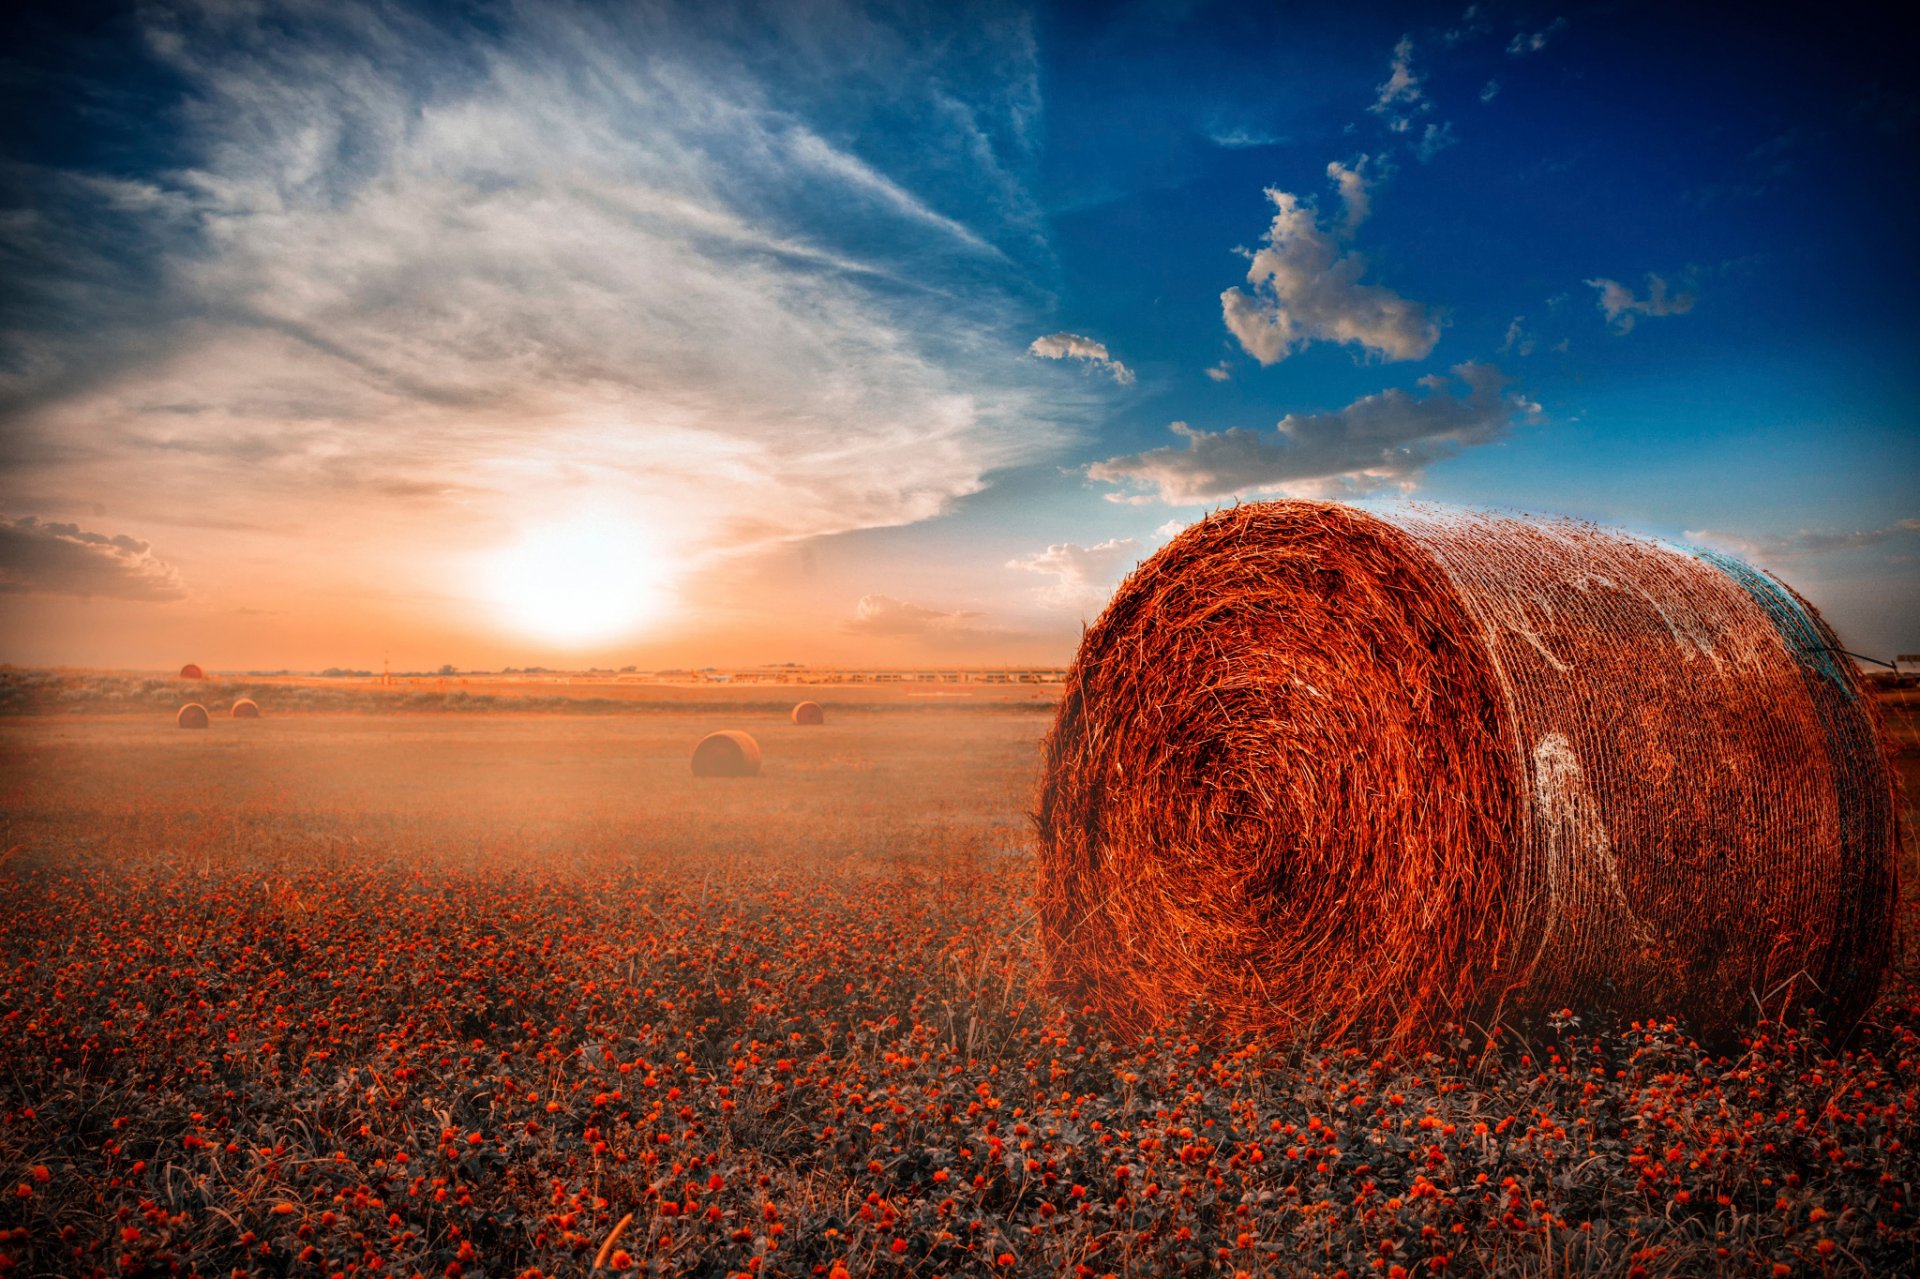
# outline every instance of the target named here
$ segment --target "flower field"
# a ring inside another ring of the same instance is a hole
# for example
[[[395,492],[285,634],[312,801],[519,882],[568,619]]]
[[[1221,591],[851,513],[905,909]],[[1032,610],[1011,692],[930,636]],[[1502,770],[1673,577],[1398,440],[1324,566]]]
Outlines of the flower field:
[[[1464,1033],[1446,1053],[1381,1058],[1356,1047],[1301,1052],[1178,1032],[1125,1046],[1037,990],[1026,811],[1043,715],[920,711],[837,715],[824,730],[751,723],[769,758],[762,779],[700,781],[684,774],[700,715],[274,718],[180,735],[144,716],[17,721],[0,728],[5,863],[0,868],[0,1274],[705,1275],[1888,1274],[1911,1270],[1920,1245],[1920,997],[1909,957],[1870,1022],[1844,1046],[1762,1023],[1740,1042],[1697,1044],[1683,1024],[1553,1025]]]

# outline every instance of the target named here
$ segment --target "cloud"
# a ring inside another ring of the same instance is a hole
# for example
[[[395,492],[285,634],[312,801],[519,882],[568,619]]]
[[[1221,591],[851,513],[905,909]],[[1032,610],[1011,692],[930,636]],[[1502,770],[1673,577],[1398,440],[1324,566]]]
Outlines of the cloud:
[[[1412,115],[1430,109],[1430,104],[1424,100],[1423,78],[1412,69],[1413,43],[1410,36],[1403,36],[1394,48],[1388,78],[1378,86],[1376,100],[1367,110],[1384,118],[1393,132],[1406,132],[1410,126]]]
[[[1276,209],[1262,248],[1251,256],[1247,278],[1253,289],[1231,288],[1221,295],[1224,321],[1245,350],[1265,366],[1280,362],[1315,340],[1358,345],[1368,354],[1387,360],[1423,359],[1439,340],[1439,325],[1425,308],[1383,287],[1359,283],[1368,265],[1363,255],[1342,251],[1336,236],[1318,223],[1314,207],[1289,193],[1271,189],[1266,192]]]
[[[1633,331],[1638,315],[1652,317],[1685,314],[1695,306],[1696,296],[1691,290],[1669,295],[1667,281],[1659,275],[1649,274],[1647,278],[1649,289],[1647,298],[1638,298],[1630,287],[1606,278],[1589,278],[1584,282],[1598,291],[1597,303],[1615,333],[1624,334]]]
[[[141,10],[148,40],[183,91],[177,110],[155,115],[150,151],[175,166],[113,184],[79,173],[35,178],[28,212],[0,220],[0,258],[28,265],[19,295],[32,312],[0,333],[0,399],[9,467],[32,466],[35,493],[107,495],[142,518],[188,508],[225,521],[302,527],[301,548],[412,543],[410,519],[453,547],[576,507],[584,494],[643,514],[690,556],[733,552],[821,534],[908,523],[938,514],[997,468],[1046,455],[1070,434],[1061,396],[1014,355],[1042,302],[1027,281],[1050,261],[1028,185],[1034,171],[1035,49],[1022,23],[958,24],[935,40],[829,2],[748,26],[701,20],[696,8],[524,5],[431,24],[384,4]]]
[[[1332,413],[1287,415],[1271,433],[1235,428],[1207,433],[1177,422],[1171,428],[1183,443],[1094,463],[1088,477],[1134,491],[1109,495],[1119,501],[1154,499],[1171,504],[1194,504],[1248,494],[1275,494],[1297,497],[1356,497],[1386,489],[1410,490],[1427,467],[1464,449],[1499,438],[1512,422],[1536,420],[1540,406],[1503,391],[1508,381],[1496,367],[1470,362],[1453,368],[1453,379],[1433,375],[1419,380],[1424,396],[1395,388],[1364,397]]]
[[[1450,121],[1437,124],[1428,123],[1415,149],[1419,159],[1424,163],[1428,163],[1441,151],[1455,145],[1458,141]]]
[[[1132,538],[1114,538],[1090,547],[1069,542],[1050,545],[1043,551],[1008,561],[1006,567],[1051,576],[1056,580],[1036,592],[1042,602],[1053,607],[1090,609],[1103,605],[1119,576],[1136,562],[1138,542]]]
[[[1443,43],[1452,46],[1470,38],[1484,34],[1490,30],[1490,24],[1481,13],[1478,4],[1468,6],[1461,16],[1458,26],[1447,29],[1442,36]]]
[[[954,636],[978,633],[988,629],[982,625],[983,614],[972,611],[945,611],[883,594],[867,594],[858,601],[854,617],[843,624],[846,631],[873,636]]]
[[[1499,350],[1502,354],[1512,353],[1524,357],[1533,354],[1537,347],[1537,336],[1526,326],[1526,316],[1515,316],[1510,322]]]
[[[1555,19],[1545,27],[1532,33],[1522,32],[1514,36],[1507,46],[1507,52],[1512,55],[1522,56],[1538,52],[1545,48],[1552,38],[1567,27],[1567,21],[1563,16]]]
[[[1226,149],[1245,149],[1269,147],[1281,144],[1286,139],[1265,131],[1238,126],[1210,129],[1207,134],[1208,138],[1214,145]]]
[[[1037,338],[1029,345],[1028,352],[1038,358],[1054,360],[1073,359],[1085,362],[1088,366],[1104,369],[1120,385],[1131,385],[1135,380],[1135,375],[1125,364],[1112,358],[1105,344],[1090,338],[1066,332],[1059,332]]]
[[[152,555],[149,543],[122,534],[110,535],[83,530],[73,523],[43,523],[31,516],[10,520],[0,519],[0,593],[72,595],[152,602],[170,602],[187,598],[187,591],[176,569]]]
[[[1500,93],[1500,86],[1498,81],[1489,79],[1478,94],[1479,101],[1484,104],[1489,103]]]
[[[1214,382],[1223,383],[1231,380],[1231,369],[1227,360],[1223,359],[1215,365],[1205,369],[1206,376]]]
[[[1370,156],[1363,154],[1350,166],[1332,161],[1327,167],[1327,176],[1334,184],[1341,200],[1344,212],[1341,228],[1343,234],[1350,238],[1371,213],[1370,192],[1372,184],[1366,172]]]
[[[1920,518],[1909,517],[1877,529],[1844,531],[1802,529],[1790,534],[1743,535],[1717,530],[1689,530],[1683,535],[1689,540],[1719,547],[1741,555],[1768,561],[1787,560],[1841,551],[1868,548],[1920,532]]]

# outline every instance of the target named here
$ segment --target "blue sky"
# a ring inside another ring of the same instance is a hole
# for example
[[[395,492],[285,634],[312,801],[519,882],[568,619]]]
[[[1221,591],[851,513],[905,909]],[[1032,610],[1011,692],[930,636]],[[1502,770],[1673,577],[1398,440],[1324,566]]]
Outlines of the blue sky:
[[[1891,35],[1829,10],[1757,28],[1653,5],[1262,6],[572,5],[201,4],[25,10],[5,20],[0,146],[0,660],[86,664],[365,665],[380,651],[404,663],[1063,660],[1117,578],[1182,525],[1219,503],[1291,495],[1371,502],[1422,499],[1571,514],[1740,552],[1803,590],[1860,652],[1920,651],[1920,521],[1912,200],[1920,109]]]

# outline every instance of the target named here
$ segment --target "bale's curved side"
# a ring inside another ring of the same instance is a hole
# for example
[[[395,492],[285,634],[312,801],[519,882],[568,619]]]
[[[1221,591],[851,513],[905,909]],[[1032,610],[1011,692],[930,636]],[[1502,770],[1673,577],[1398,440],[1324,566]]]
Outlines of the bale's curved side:
[[[762,758],[758,742],[750,735],[740,730],[722,730],[708,735],[697,744],[692,756],[692,771],[696,776],[737,777],[756,776],[760,771]]]
[[[188,663],[182,667],[179,673],[179,678],[189,680],[201,680],[205,678],[204,670],[198,665],[193,663]]]
[[[792,708],[791,715],[792,722],[797,725],[824,725],[824,711],[818,703],[811,701],[802,701]]]
[[[1751,582],[1715,559],[1578,524],[1416,510],[1381,517],[1330,504],[1285,501],[1237,507],[1195,524],[1134,573],[1085,637],[1048,743],[1038,817],[1042,845],[1041,928],[1055,987],[1132,1032],[1199,1006],[1227,1029],[1296,1035],[1349,1029],[1406,1043],[1455,1018],[1571,1005],[1726,1022],[1749,1012],[1756,997],[1817,1001],[1844,1017],[1871,1000],[1891,942],[1894,848],[1892,781],[1869,706],[1818,618],[1770,578]],[[1782,639],[1788,600],[1803,634]]]
[[[243,697],[236,700],[231,707],[230,716],[235,719],[256,719],[261,717],[261,709],[253,699]]]
[[[182,706],[177,712],[176,721],[178,727],[188,729],[207,729],[210,725],[210,715],[204,706],[198,703],[189,703]]]

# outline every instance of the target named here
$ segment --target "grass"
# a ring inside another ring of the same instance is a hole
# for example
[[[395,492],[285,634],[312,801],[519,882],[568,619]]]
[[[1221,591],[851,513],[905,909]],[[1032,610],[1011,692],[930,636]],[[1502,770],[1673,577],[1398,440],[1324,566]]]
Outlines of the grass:
[[[1026,812],[1043,713],[940,708],[794,727],[773,709],[664,705],[641,715],[306,715],[264,701],[270,718],[182,734],[166,713],[14,717],[0,736],[0,1268],[11,1274],[586,1275],[605,1246],[603,1272],[690,1275],[1882,1274],[1908,1267],[1919,1241],[1920,1001],[1909,962],[1868,1023],[1844,1046],[1772,1025],[1707,1049],[1679,1021],[1464,1034],[1444,1052],[1411,1059],[1212,1040],[1180,1030],[1127,1046],[1037,991]],[[718,726],[752,730],[768,757],[759,779],[693,779],[686,765],[693,741]]]

